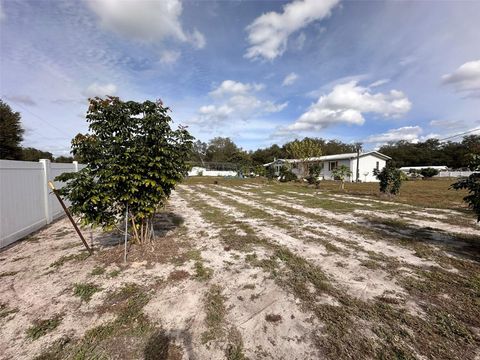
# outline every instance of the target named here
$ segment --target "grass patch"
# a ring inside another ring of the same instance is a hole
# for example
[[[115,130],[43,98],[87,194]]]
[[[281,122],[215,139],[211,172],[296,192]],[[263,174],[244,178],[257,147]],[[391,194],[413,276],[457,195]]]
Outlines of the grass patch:
[[[194,278],[201,281],[205,281],[210,279],[212,277],[213,273],[213,269],[209,268],[205,266],[204,265],[202,261],[196,261],[194,265],[195,271]]]
[[[108,273],[108,277],[113,278],[117,277],[121,272],[122,271],[118,269],[114,269],[116,270],[113,270]]]
[[[218,285],[212,285],[209,289],[204,300],[205,318],[205,322],[207,329],[202,335],[202,341],[204,344],[214,340],[219,339],[224,336],[224,324],[226,312],[224,301],[225,300],[222,294],[222,288]]]
[[[104,267],[100,266],[95,266],[91,273],[90,274],[94,276],[98,276],[103,274],[107,271],[106,270]]]
[[[75,261],[82,261],[88,258],[90,255],[87,251],[83,251],[77,254],[65,255],[61,257],[50,265],[51,268],[57,268],[63,266],[66,262],[74,260]]]
[[[76,283],[78,284],[74,284],[73,292],[75,296],[80,297],[82,301],[88,302],[90,301],[93,295],[94,294],[102,290],[100,287],[92,283]]]
[[[41,337],[52,331],[58,327],[62,320],[62,315],[56,315],[50,319],[38,320],[34,321],[33,325],[27,330],[27,337],[33,340],[36,340]]]

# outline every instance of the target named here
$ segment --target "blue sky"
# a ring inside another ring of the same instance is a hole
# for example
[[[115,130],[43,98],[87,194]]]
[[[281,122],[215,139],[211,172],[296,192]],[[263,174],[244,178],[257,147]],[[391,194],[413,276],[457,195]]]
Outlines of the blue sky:
[[[169,0],[134,1],[128,0],[28,1],[0,0],[0,96],[16,110],[21,112],[26,133],[23,145],[36,147],[59,155],[68,153],[71,137],[87,130],[85,115],[88,96],[116,95],[126,100],[162,99],[171,109],[175,124],[188,125],[193,135],[204,141],[216,136],[228,136],[245,149],[254,149],[304,136],[313,136],[350,142],[362,141],[368,149],[389,141],[402,139],[417,141],[432,137],[443,137],[480,127],[480,81],[480,1],[403,2],[316,0],[279,1],[191,1]]]

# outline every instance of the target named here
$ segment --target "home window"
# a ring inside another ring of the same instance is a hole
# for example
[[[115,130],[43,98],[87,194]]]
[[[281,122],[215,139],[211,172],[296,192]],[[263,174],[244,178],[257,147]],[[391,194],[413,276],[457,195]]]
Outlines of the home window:
[[[337,168],[338,164],[338,162],[336,161],[333,161],[329,162],[329,171],[331,171]]]
[[[377,161],[376,164],[376,169],[379,170],[379,161]]]

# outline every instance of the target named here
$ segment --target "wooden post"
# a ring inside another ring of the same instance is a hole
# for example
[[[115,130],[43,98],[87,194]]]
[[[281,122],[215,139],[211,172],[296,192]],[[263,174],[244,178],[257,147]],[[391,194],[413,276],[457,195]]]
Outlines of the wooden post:
[[[74,227],[76,231],[90,255],[94,254],[93,253],[92,249],[89,247],[87,243],[80,230],[75,222],[68,209],[65,205],[53,183],[49,180],[48,185],[56,196],[66,214]]]

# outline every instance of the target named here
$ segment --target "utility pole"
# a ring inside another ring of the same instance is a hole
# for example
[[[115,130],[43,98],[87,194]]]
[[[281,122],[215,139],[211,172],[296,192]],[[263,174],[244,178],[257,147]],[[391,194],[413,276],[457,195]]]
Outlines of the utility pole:
[[[359,143],[356,143],[357,156],[356,167],[356,182],[359,182],[360,180],[360,176],[359,161],[360,153],[362,146],[362,144],[358,142]]]

